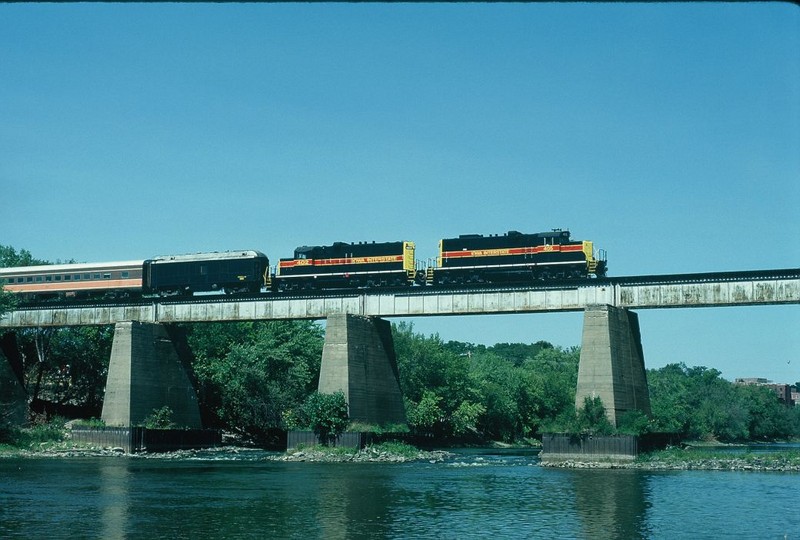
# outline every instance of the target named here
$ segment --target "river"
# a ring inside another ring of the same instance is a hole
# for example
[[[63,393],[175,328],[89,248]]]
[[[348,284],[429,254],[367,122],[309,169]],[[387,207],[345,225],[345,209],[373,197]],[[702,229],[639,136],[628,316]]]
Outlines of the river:
[[[262,460],[264,453],[252,450],[234,456],[210,451],[190,460],[131,456],[71,458],[0,458],[0,538],[187,538],[255,538],[350,539],[412,538],[449,539],[478,538],[740,538],[769,539],[800,538],[800,476],[796,473],[558,469],[540,467],[535,452],[471,450],[439,463],[301,463]]]

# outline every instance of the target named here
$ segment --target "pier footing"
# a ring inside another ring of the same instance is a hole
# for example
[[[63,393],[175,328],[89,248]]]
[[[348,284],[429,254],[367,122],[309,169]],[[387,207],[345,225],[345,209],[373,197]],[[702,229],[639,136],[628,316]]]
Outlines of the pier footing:
[[[406,417],[400,387],[390,323],[381,319],[344,314],[335,314],[327,318],[326,331],[318,391],[327,394],[342,391],[348,402],[350,420],[375,425],[406,424]]]
[[[202,427],[196,392],[187,373],[188,351],[184,334],[176,328],[158,324],[134,322],[116,323],[101,419],[109,426],[131,426],[140,425],[156,410],[168,406],[172,411],[171,421],[179,426],[196,429]]]
[[[646,414],[650,414],[650,402],[645,370],[638,318],[636,314],[626,309],[605,305],[587,307],[585,311],[582,342],[576,396],[576,408],[582,407],[585,398],[599,396],[605,406],[607,415],[612,425],[617,426],[622,415],[630,410],[640,410]]]

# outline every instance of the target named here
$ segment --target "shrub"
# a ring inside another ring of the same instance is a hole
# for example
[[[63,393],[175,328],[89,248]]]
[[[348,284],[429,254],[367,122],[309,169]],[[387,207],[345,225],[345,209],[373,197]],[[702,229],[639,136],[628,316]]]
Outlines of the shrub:
[[[176,424],[172,420],[173,411],[169,406],[165,406],[158,409],[154,409],[150,415],[144,419],[144,427],[151,429],[168,429],[175,428]]]

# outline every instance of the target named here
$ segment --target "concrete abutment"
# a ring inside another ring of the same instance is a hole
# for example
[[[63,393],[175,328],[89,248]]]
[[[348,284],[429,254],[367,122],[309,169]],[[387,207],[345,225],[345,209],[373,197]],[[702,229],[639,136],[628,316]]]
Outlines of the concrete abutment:
[[[156,410],[168,406],[172,411],[171,419],[177,426],[197,429],[202,428],[196,391],[189,375],[189,351],[185,335],[179,328],[164,325],[131,321],[116,323],[102,412],[102,420],[109,426],[129,426],[140,425]]]
[[[330,394],[342,390],[348,403],[350,420],[379,426],[405,424],[406,419],[390,325],[388,321],[376,318],[335,313],[327,318],[326,331],[318,389],[320,393]]]
[[[626,309],[606,305],[588,306],[585,311],[580,360],[576,394],[576,408],[581,408],[586,397],[600,397],[606,409],[606,413],[612,425],[618,426],[622,415],[629,411],[639,410],[649,415],[651,411],[638,318],[637,314]]]

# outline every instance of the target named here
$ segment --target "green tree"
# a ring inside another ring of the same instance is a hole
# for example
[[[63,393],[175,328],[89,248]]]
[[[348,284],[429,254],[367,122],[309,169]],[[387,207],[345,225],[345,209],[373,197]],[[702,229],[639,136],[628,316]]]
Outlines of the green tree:
[[[8,246],[0,245],[0,267],[6,268],[24,266],[31,266],[51,264],[50,262],[40,259],[34,258],[28,250],[22,248],[18,253],[14,247]]]
[[[461,356],[447,349],[437,334],[427,337],[414,333],[412,324],[402,323],[393,326],[394,345],[396,353],[400,382],[406,405],[406,411],[412,430],[418,433],[443,438],[453,436],[464,427],[464,419],[469,416],[466,411],[475,411],[473,406],[480,403],[480,397],[474,386],[470,377],[470,360],[468,355]],[[438,418],[433,421],[432,414],[435,410]]]
[[[17,306],[16,299],[13,294],[4,290],[3,284],[0,284],[0,318],[6,313],[13,311]]]
[[[794,430],[791,410],[779,401],[778,397],[770,388],[756,385],[736,385],[741,401],[748,412],[747,425],[746,429],[749,440],[763,440],[788,439],[793,436],[800,435],[800,432]]]
[[[668,365],[660,369],[648,371],[648,383],[650,392],[653,421],[651,427],[653,431],[671,432],[689,440],[712,439],[724,441],[764,440],[785,439],[797,434],[791,413],[778,400],[776,395],[768,388],[756,386],[735,385],[723,379],[718,370],[701,367],[688,367],[682,363]]]
[[[176,425],[173,421],[173,411],[169,406],[165,406],[153,410],[151,414],[143,420],[144,426],[149,429],[171,429],[176,427]]]
[[[327,446],[335,442],[336,438],[347,429],[349,423],[348,406],[343,392],[339,391],[332,394],[323,394],[316,391],[307,397],[302,407],[310,428],[313,430],[321,444]]]
[[[410,400],[406,400],[407,417],[411,428],[418,433],[429,434],[439,434],[446,431],[446,417],[441,405],[443,399],[432,391],[424,391],[422,397],[416,402]]]
[[[513,363],[494,354],[488,352],[473,356],[471,363],[471,378],[478,393],[484,411],[480,418],[479,429],[487,438],[504,441],[513,442],[524,430],[520,408],[520,398],[525,395],[525,372],[516,367]]]
[[[609,435],[614,432],[614,428],[608,419],[605,406],[599,396],[590,397],[586,395],[583,405],[577,412],[578,431],[584,433],[602,435]]]
[[[262,441],[269,439],[271,431],[284,428],[283,413],[300,405],[308,394],[316,388],[322,349],[322,333],[319,326],[309,321],[269,321],[249,323],[216,323],[191,325],[188,339],[195,356],[194,370],[198,381],[201,408],[211,415],[217,425]]]
[[[88,326],[86,327],[38,328],[18,330],[17,335],[24,365],[26,389],[31,400],[39,399],[59,405],[71,405],[84,408],[89,415],[100,415],[114,331],[113,326]]]
[[[28,266],[45,264],[49,264],[48,262],[34,258],[28,250],[23,249],[18,252],[13,247],[9,246],[0,245],[0,268],[6,268],[22,266]],[[14,294],[4,290],[3,284],[0,282],[0,316],[15,309],[17,303]]]

